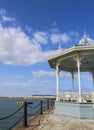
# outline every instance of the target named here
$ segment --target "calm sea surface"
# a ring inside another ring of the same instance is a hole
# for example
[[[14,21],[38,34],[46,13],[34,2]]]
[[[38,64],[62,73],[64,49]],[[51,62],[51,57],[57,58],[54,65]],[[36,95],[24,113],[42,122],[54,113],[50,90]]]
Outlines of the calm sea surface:
[[[33,102],[33,104],[29,106],[32,107],[33,107],[40,103],[40,99],[30,99],[16,98],[0,98],[0,119],[9,115],[13,113],[23,105],[18,104],[16,103],[21,101]],[[23,115],[23,109],[21,109],[18,113],[11,117],[3,120],[0,120],[0,130],[10,130],[11,126],[20,119]],[[28,107],[28,115],[33,114],[35,110],[36,109],[32,109]],[[47,100],[43,101],[46,102],[46,101]]]

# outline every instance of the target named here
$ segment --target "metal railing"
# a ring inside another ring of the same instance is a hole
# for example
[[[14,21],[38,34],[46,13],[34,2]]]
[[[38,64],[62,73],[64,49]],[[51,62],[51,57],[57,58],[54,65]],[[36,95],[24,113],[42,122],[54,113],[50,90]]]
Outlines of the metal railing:
[[[0,121],[5,121],[7,119],[13,118],[13,116],[15,116],[18,112],[22,110],[24,106],[22,105],[20,108],[13,113],[7,116],[0,118]],[[20,117],[21,118],[17,120],[13,125],[6,129],[9,130],[10,130],[15,126],[23,119],[23,115]]]
[[[4,121],[3,122],[8,119],[9,121],[9,118],[12,118],[13,121],[13,118],[16,118],[18,112],[20,112],[21,113],[19,119],[13,124],[8,128],[5,130],[10,130],[19,124],[19,122],[23,120],[23,124],[21,124],[25,127],[29,126],[28,125],[28,118],[38,114],[43,114],[43,111],[50,108],[50,106],[53,106],[54,104],[54,100],[52,99],[50,99],[46,100],[40,100],[40,102],[34,106],[33,104],[32,106],[33,102],[18,102],[16,103],[21,105],[22,106],[13,113],[7,116],[0,118],[0,121]],[[23,109],[23,113],[22,111]]]

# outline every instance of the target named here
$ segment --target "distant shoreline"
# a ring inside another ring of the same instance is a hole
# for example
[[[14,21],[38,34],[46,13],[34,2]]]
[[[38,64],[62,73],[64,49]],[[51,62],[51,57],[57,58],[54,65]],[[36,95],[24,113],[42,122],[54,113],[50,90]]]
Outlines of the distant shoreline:
[[[40,99],[38,98],[43,99],[56,99],[56,96],[50,95],[33,95],[31,96],[0,96],[0,98],[21,98],[28,99],[26,98],[31,99],[35,99],[33,98]]]

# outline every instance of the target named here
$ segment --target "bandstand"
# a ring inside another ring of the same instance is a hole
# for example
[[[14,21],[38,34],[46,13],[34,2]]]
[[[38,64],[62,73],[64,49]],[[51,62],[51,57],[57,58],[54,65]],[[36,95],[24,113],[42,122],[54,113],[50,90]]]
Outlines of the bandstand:
[[[91,72],[92,74],[93,84],[94,86],[94,41],[87,36],[85,32],[84,35],[82,39],[80,40],[78,44],[68,49],[64,50],[61,51],[61,50],[56,53],[55,54],[48,57],[47,57],[50,67],[56,69],[56,96],[55,109],[54,113],[57,114],[68,116],[72,116],[74,117],[81,118],[94,119],[94,108],[93,97],[93,93],[91,96],[92,98],[89,99],[84,97],[87,95],[82,95],[81,86],[81,79],[80,72]],[[64,100],[64,96],[62,94],[62,100],[60,99],[59,90],[59,75],[61,71],[66,71],[70,73],[71,73],[72,77],[72,96],[69,95],[70,99],[69,97],[68,100]],[[74,74],[77,73],[78,77],[78,90],[79,90],[74,101],[73,97],[75,97],[74,87]],[[87,96],[88,98],[88,95]]]

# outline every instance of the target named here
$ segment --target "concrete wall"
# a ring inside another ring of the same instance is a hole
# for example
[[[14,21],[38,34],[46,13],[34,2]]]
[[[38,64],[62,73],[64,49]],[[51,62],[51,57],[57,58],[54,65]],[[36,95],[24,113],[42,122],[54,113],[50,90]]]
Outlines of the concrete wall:
[[[94,104],[92,103],[78,103],[64,102],[55,102],[55,106],[54,113],[55,114],[61,115],[74,117],[78,118],[87,119],[94,119]]]

